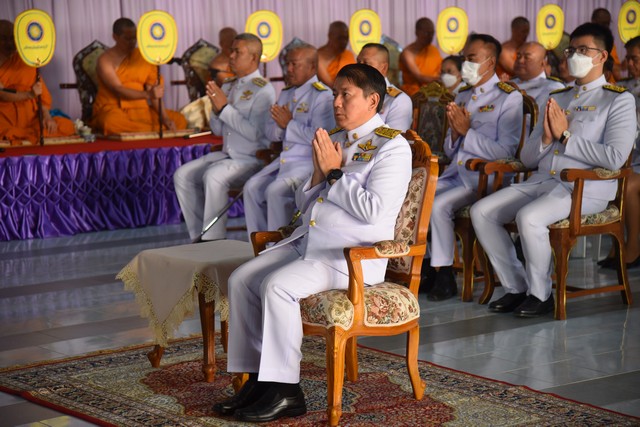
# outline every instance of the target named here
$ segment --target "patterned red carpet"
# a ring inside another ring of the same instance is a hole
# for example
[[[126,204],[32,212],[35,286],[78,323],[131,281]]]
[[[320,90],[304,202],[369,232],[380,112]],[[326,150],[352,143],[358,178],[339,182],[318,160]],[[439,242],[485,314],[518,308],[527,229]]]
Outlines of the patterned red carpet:
[[[150,347],[140,347],[101,352],[81,357],[26,366],[0,369],[0,390],[18,394],[31,401],[101,425],[111,426],[242,426],[231,418],[215,418],[210,409],[213,403],[232,394],[231,377],[225,372],[226,360],[220,348],[217,355],[218,368],[215,383],[204,383],[201,371],[201,341],[197,338],[175,341],[166,349],[161,369],[151,368],[145,356]],[[623,426],[640,425],[638,419],[519,387],[482,378],[422,362],[420,368],[422,377],[427,381],[427,390],[422,402],[413,399],[403,358],[370,349],[359,348],[360,374],[356,383],[345,382],[341,426],[495,426],[499,425],[522,426],[596,425]],[[320,426],[326,423],[326,389],[324,365],[324,341],[317,339],[306,339],[303,349],[302,386],[306,396],[309,412],[304,417],[278,420],[268,426]]]

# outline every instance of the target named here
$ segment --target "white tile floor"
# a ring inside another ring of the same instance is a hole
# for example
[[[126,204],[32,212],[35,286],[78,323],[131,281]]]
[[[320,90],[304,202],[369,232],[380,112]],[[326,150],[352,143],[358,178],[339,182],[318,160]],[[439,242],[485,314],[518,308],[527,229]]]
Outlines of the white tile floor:
[[[422,319],[420,358],[474,374],[522,385],[640,417],[640,269],[628,271],[636,305],[625,307],[617,293],[568,301],[568,321],[554,321],[551,315],[536,319],[522,319],[491,313],[476,303],[462,303],[458,298],[438,303],[429,302],[421,295]],[[187,243],[183,225],[84,234],[66,238],[23,241],[0,242],[0,367],[56,358],[151,341],[152,336],[130,292],[124,291],[122,283],[114,280],[115,274],[136,254],[143,249]],[[91,424],[30,403],[18,397],[0,393],[0,426],[86,426]],[[577,283],[600,285],[614,280],[614,272],[598,269],[592,259],[591,248],[587,245],[587,258],[572,259],[569,279]],[[398,353],[404,353],[404,336],[386,338],[366,338],[359,340],[362,344]],[[186,336],[200,331],[199,320],[194,316],[183,323],[177,335]],[[604,238],[602,252],[606,251],[608,242]],[[244,238],[241,233],[232,238]],[[498,287],[496,297],[503,292]],[[476,302],[480,291],[475,291]]]

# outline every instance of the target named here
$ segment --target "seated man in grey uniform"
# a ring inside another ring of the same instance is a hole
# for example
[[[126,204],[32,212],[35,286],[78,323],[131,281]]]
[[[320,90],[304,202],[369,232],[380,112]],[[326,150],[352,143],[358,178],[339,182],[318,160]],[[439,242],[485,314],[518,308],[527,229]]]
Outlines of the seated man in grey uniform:
[[[296,192],[297,207],[303,212],[303,225],[297,228],[292,235],[238,268],[229,278],[230,327],[227,371],[249,373],[249,379],[235,397],[214,405],[213,410],[222,415],[233,414],[238,421],[263,422],[286,416],[296,416],[306,413],[305,397],[299,385],[300,377],[301,346],[303,335],[299,300],[316,293],[332,289],[346,289],[348,285],[348,271],[342,248],[369,245],[377,241],[393,238],[396,219],[406,194],[411,173],[411,153],[409,145],[399,131],[386,127],[379,115],[386,89],[384,77],[374,68],[363,64],[350,64],[340,70],[334,83],[334,115],[338,127],[329,133],[318,128],[313,141],[313,174]],[[372,260],[363,262],[364,281],[368,284],[378,283],[384,279],[387,260]]]
[[[620,168],[628,159],[634,141],[636,129],[636,114],[633,96],[620,87],[607,84],[604,74],[604,66],[613,45],[613,37],[609,30],[596,24],[586,23],[576,28],[570,36],[570,46],[565,49],[570,73],[576,78],[576,85],[552,93],[547,103],[543,116],[522,149],[520,157],[525,166],[537,169],[527,181],[512,185],[484,198],[471,207],[472,222],[478,238],[488,256],[506,292],[504,296],[490,303],[489,310],[496,312],[512,312],[519,317],[536,317],[554,310],[554,301],[552,294],[552,251],[549,240],[548,226],[569,216],[573,184],[561,182],[560,173],[565,168],[589,169],[600,167],[614,170]],[[617,182],[613,181],[585,182],[581,214],[602,212],[616,195]],[[526,264],[526,268],[517,258],[513,242],[503,225],[516,219]]]
[[[535,99],[540,111],[544,108],[550,92],[566,87],[561,81],[546,76],[545,67],[547,66],[546,51],[542,45],[536,42],[527,42],[521,46],[518,50],[516,61],[514,67],[514,72],[516,77],[512,81],[528,95]]]
[[[522,95],[513,87],[500,81],[495,70],[501,47],[500,43],[492,36],[481,34],[470,35],[464,50],[465,61],[462,67],[462,78],[469,86],[461,90],[456,97],[446,108],[450,127],[444,143],[445,152],[452,161],[439,178],[430,222],[431,244],[431,255],[421,287],[426,288],[428,300],[438,301],[450,298],[457,294],[457,287],[452,268],[454,256],[454,217],[457,210],[477,200],[478,172],[467,171],[465,164],[468,159],[479,158],[490,160],[514,156],[519,142],[522,126]]]
[[[389,66],[389,52],[386,46],[378,43],[369,43],[363,46],[357,58],[357,62],[369,65],[377,69],[385,78],[387,90],[382,109],[379,114],[383,120],[389,127],[405,131],[411,128],[413,117],[413,108],[411,98],[405,93],[389,82],[387,77]]]
[[[222,151],[213,152],[183,165],[174,173],[174,185],[191,240],[195,240],[201,237],[203,241],[222,239],[226,237],[226,214],[205,233],[208,222],[220,212],[228,201],[228,192],[230,188],[244,185],[247,179],[260,169],[261,163],[255,156],[256,150],[268,147],[269,141],[264,132],[265,124],[269,109],[275,101],[275,91],[271,84],[262,77],[258,69],[262,52],[262,44],[259,38],[252,34],[244,33],[236,36],[233,43],[229,63],[236,77],[229,79],[220,87],[212,80],[207,85],[207,94],[212,104],[213,113],[209,122],[213,133],[223,137],[223,146]]]
[[[283,141],[283,150],[279,157],[247,181],[243,194],[246,222],[248,234],[261,230],[275,230],[288,224],[293,216],[295,205],[294,197],[296,188],[310,176],[313,170],[312,153],[312,141],[317,128],[332,129],[335,125],[332,104],[332,92],[316,77],[317,51],[313,46],[306,44],[297,46],[287,53],[285,78],[287,85],[282,91],[276,104],[271,107],[270,117],[267,121],[265,132],[270,141]]]

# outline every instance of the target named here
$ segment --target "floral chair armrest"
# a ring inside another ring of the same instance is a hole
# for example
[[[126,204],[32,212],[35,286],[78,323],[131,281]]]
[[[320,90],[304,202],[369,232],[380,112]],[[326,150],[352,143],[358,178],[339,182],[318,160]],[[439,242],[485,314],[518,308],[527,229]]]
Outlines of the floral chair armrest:
[[[373,244],[374,249],[377,255],[381,257],[396,257],[407,256],[410,251],[410,246],[406,242],[395,240],[387,240],[383,241],[380,241]]]
[[[632,168],[627,167],[617,170],[610,170],[603,168],[595,168],[591,170],[575,169],[564,169],[561,173],[561,180],[569,182],[573,182],[579,179],[599,181],[609,180],[629,177],[632,173]]]

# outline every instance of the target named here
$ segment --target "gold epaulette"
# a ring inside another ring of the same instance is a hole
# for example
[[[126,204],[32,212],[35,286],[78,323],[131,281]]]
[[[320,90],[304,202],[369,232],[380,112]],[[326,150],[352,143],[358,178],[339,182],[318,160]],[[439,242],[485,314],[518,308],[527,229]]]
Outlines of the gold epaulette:
[[[234,77],[228,77],[223,80],[223,84],[226,83],[230,83],[238,79],[236,78],[238,77],[232,76]]]
[[[608,84],[606,85],[602,85],[603,89],[618,93],[622,93],[626,91],[627,91],[627,89],[623,87],[615,85]]]
[[[312,85],[316,90],[323,91],[328,90],[328,88],[322,83],[318,81],[316,83],[315,81]]]
[[[401,90],[395,87],[391,86],[389,86],[386,91],[388,95],[395,98],[397,96],[402,92]]]
[[[474,86],[470,85],[467,85],[459,89],[458,93],[466,91],[472,88]]]
[[[268,82],[264,79],[260,77],[257,77],[252,79],[252,83],[257,86],[260,87],[264,87]]]
[[[500,89],[508,94],[512,93],[512,92],[516,91],[516,88],[505,82],[499,82],[497,85],[499,89]]]
[[[335,127],[335,128],[329,131],[328,134],[331,135],[332,135],[344,129],[341,127]]]
[[[547,80],[550,80],[562,83],[564,84],[565,82],[561,79],[557,77],[553,76],[547,76]]]
[[[550,96],[551,95],[559,93],[562,93],[570,90],[573,89],[573,86],[569,86],[567,87],[558,89],[550,92]]]
[[[398,135],[402,133],[402,131],[383,126],[382,126],[375,129],[375,134],[389,139],[393,139],[394,138]]]

